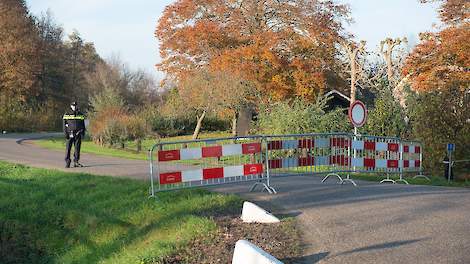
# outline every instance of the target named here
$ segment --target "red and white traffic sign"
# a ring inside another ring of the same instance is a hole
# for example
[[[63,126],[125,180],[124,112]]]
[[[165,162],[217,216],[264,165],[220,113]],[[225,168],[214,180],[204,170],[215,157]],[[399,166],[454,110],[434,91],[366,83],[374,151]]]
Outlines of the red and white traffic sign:
[[[356,100],[349,108],[348,115],[349,113],[349,118],[354,127],[361,127],[365,124],[367,117],[367,111],[366,107],[364,103],[358,100]]]

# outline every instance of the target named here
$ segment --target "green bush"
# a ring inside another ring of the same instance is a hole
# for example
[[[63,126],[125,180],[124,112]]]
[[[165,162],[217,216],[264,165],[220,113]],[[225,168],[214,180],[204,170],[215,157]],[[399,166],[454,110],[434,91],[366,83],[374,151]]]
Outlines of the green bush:
[[[142,111],[142,117],[148,125],[150,130],[162,137],[168,137],[186,135],[192,134],[196,126],[197,121],[196,116],[191,114],[183,115],[167,115],[163,113],[159,107]],[[226,131],[230,129],[230,121],[211,116],[204,118],[202,131],[206,131],[210,132],[215,131]]]
[[[272,104],[261,106],[257,122],[255,125],[257,132],[263,134],[290,134],[332,132],[348,132],[351,128],[347,117],[343,109],[338,108],[329,112],[324,112],[327,105],[327,98],[322,98],[313,103],[300,99],[295,99],[291,101],[283,101]]]
[[[408,126],[405,121],[405,113],[403,109],[394,98],[391,91],[387,88],[383,88],[378,94],[378,96],[375,100],[374,107],[369,110],[367,122],[364,127],[364,131],[368,134],[378,136],[406,137],[408,129]]]
[[[425,92],[418,94],[412,94],[408,101],[410,112],[410,122],[413,128],[413,137],[424,143],[424,164],[425,168],[437,174],[443,174],[443,166],[442,162],[446,154],[446,143],[456,143],[455,159],[468,159],[470,156],[470,112],[469,108],[470,102],[470,93],[469,89],[464,90],[454,89],[430,92]],[[466,170],[470,169],[466,166]]]

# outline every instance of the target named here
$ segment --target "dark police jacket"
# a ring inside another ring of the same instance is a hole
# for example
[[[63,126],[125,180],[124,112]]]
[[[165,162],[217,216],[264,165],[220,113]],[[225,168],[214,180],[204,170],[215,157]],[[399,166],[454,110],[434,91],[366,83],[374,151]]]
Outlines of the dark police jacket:
[[[74,136],[79,135],[84,136],[85,132],[85,118],[84,114],[79,111],[74,111],[70,110],[64,114],[63,119],[63,131],[66,138],[69,138],[71,133]]]

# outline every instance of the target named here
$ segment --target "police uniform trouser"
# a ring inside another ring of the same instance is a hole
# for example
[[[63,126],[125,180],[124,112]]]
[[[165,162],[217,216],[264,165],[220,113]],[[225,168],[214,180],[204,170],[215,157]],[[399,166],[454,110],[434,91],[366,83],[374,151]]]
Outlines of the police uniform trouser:
[[[79,134],[71,138],[67,139],[66,142],[66,152],[65,161],[68,163],[70,163],[71,159],[70,158],[70,154],[72,146],[73,144],[74,146],[74,162],[78,162],[80,158],[81,138],[81,134]]]

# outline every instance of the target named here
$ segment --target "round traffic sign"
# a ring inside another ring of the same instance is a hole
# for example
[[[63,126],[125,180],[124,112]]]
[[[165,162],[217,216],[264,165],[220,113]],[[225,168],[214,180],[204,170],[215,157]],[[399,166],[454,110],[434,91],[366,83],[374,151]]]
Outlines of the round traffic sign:
[[[358,100],[356,100],[349,108],[348,115],[349,113],[349,118],[354,127],[362,127],[366,121],[367,117],[367,110],[365,104]]]

